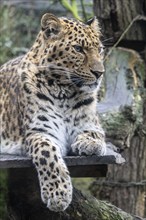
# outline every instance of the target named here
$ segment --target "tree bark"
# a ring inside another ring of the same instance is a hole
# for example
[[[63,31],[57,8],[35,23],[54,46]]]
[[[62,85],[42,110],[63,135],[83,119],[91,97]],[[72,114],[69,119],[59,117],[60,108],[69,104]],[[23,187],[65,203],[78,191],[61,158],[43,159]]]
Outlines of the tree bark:
[[[110,166],[109,168],[107,177],[103,183],[100,181],[96,181],[96,188],[94,183],[91,187],[91,191],[101,199],[106,199],[126,211],[137,215],[146,216],[146,156],[146,75],[145,64],[141,62],[138,55],[133,51],[128,58],[125,50],[125,55],[121,56],[118,52],[113,52],[112,57],[108,58],[106,64],[106,100],[110,99],[114,102],[109,106],[113,106],[113,112],[102,117],[103,119],[103,123],[107,131],[107,138],[122,149],[125,149],[123,154],[127,162],[124,167]],[[127,0],[120,1],[112,0],[108,1],[94,0],[94,12],[101,24],[101,29],[105,39],[112,38],[113,45],[125,30],[126,30],[125,34],[119,44],[125,47],[133,48],[136,50],[140,51],[146,61],[146,23],[144,20],[134,22],[131,27],[127,30],[126,29],[131,22],[139,15],[146,15],[146,1],[144,0],[139,1]],[[122,108],[119,107],[120,112],[117,113],[116,103],[120,102]],[[117,92],[118,88],[124,88],[119,94],[117,99]],[[125,62],[124,57],[128,60],[123,67],[123,62]],[[122,78],[124,71],[127,78]],[[130,104],[129,97],[134,97]],[[120,69],[120,76],[118,75],[117,70]],[[136,69],[138,65],[140,69]],[[131,95],[129,91],[133,91]],[[123,70],[121,72],[121,65]]]
[[[137,15],[142,15],[146,14],[146,4],[145,0],[136,1],[130,0],[121,0],[123,1],[117,0],[103,0],[94,0],[94,12],[95,14],[99,20],[101,27],[101,29],[105,39],[111,39],[112,37],[112,41],[116,41],[121,35],[132,21]],[[142,41],[146,42],[146,37],[145,39],[146,33],[146,26],[144,22],[145,21],[137,21],[137,22],[132,25],[132,26],[126,34],[123,39],[126,40]]]
[[[90,187],[93,195],[101,199],[108,200],[113,204],[121,208],[125,211],[140,216],[146,216],[146,139],[146,121],[145,116],[146,112],[146,104],[145,100],[146,88],[144,88],[144,76],[146,72],[145,65],[136,52],[128,49],[117,48],[113,50],[107,59],[106,64],[106,74],[105,79],[106,89],[106,93],[104,102],[98,106],[99,110],[104,110],[104,114],[102,116],[103,123],[105,128],[108,140],[124,151],[123,155],[126,160],[126,164],[122,167],[111,165],[109,167],[107,176],[104,181],[97,181]]]

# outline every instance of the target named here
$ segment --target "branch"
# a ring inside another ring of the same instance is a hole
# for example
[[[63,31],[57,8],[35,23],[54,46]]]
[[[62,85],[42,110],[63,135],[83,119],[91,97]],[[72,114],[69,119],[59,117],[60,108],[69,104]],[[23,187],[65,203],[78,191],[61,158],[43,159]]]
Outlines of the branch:
[[[67,10],[71,12],[76,19],[81,20],[82,20],[80,16],[79,15],[77,5],[77,1],[75,0],[71,0],[71,2],[70,4],[68,0],[60,0],[60,2]]]
[[[67,216],[69,215],[73,218],[69,218],[69,220],[71,219],[82,220],[80,219],[89,220],[89,219],[96,220],[98,219],[103,220],[107,219],[118,220],[141,220],[143,219],[129,214],[116,207],[115,206],[108,203],[107,202],[98,200],[91,196],[88,196],[88,197],[82,194],[79,190],[75,189],[74,188],[74,192],[73,201],[69,208],[66,210],[64,214]],[[62,220],[64,219],[62,218],[61,218]]]
[[[85,21],[87,21],[87,17],[85,9],[83,0],[80,0],[82,9],[82,13]]]
[[[112,48],[111,46],[111,48],[105,57],[105,60],[108,58],[112,51],[120,42],[131,27],[134,23],[136,21],[137,21],[141,20],[146,21],[146,16],[138,15],[130,22],[130,24],[128,26],[121,35],[119,39],[117,41],[113,46]]]

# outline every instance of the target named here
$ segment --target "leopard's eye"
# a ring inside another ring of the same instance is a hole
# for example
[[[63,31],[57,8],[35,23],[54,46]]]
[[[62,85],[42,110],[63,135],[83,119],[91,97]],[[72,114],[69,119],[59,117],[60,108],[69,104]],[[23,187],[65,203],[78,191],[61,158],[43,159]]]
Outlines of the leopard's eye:
[[[82,47],[78,45],[75,45],[73,46],[76,51],[82,53],[83,53],[83,48]]]

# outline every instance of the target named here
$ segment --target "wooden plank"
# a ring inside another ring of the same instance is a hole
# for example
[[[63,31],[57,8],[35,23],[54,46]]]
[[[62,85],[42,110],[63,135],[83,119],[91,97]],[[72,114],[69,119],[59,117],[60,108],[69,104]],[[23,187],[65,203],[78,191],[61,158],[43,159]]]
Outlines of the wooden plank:
[[[89,165],[87,166],[98,165],[104,165],[113,164],[117,163],[117,159],[115,156],[111,155],[109,156],[72,156],[64,157],[64,159],[68,167],[78,166],[82,166]],[[34,166],[33,165],[31,160],[32,159],[24,156],[11,155],[5,154],[1,154],[0,157],[0,168],[19,168],[24,167],[22,168]]]
[[[68,168],[70,172],[71,177],[105,177],[107,172],[107,165],[109,164],[113,164],[117,163],[117,158],[114,156],[113,155],[109,156],[98,156],[100,157],[93,155],[95,156],[72,156],[64,157],[64,159]],[[13,168],[20,168],[24,169],[25,168],[29,168],[34,167],[32,162],[31,158],[23,156],[11,155],[5,154],[1,154],[0,157],[0,169],[8,168],[12,169]]]
[[[14,155],[6,154],[1,154],[0,157],[0,168],[24,168],[33,166],[31,158],[23,156]]]

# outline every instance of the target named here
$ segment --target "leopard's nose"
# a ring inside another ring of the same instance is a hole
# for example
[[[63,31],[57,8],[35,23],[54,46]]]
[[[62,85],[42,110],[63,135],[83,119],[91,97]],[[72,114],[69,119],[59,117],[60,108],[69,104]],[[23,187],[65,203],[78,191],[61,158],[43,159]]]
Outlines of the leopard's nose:
[[[104,72],[105,71],[100,72],[102,71],[97,71],[91,70],[92,74],[98,79]]]

